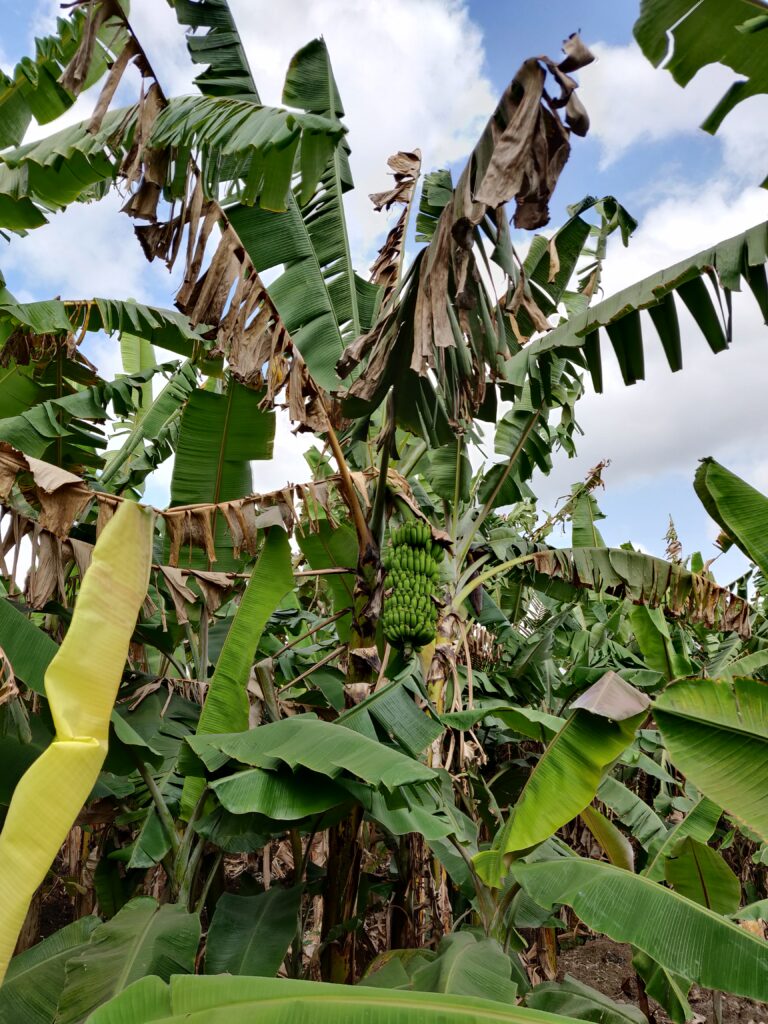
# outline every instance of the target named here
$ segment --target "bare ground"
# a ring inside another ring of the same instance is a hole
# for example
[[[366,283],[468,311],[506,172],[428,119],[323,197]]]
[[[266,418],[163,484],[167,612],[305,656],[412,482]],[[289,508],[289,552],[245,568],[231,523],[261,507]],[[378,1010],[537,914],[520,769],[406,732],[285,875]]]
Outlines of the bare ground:
[[[637,1005],[637,989],[634,971],[631,964],[632,954],[630,947],[603,938],[590,941],[571,949],[561,952],[558,958],[558,980],[568,974],[598,990],[618,1002],[629,1002]],[[722,1024],[768,1024],[768,1003],[760,1003],[726,994],[722,998]],[[715,1022],[711,993],[694,985],[688,1001],[701,1022]],[[650,1000],[653,1017],[651,1024],[671,1024],[670,1019],[654,1000]]]

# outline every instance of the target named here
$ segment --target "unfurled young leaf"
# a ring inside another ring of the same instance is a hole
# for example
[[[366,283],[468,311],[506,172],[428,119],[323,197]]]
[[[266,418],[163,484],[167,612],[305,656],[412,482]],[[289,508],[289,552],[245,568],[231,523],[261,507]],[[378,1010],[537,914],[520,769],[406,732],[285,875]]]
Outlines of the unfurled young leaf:
[[[129,642],[147,589],[151,559],[153,514],[126,500],[105,528],[94,549],[92,562],[84,578],[68,633],[45,673],[45,688],[56,729],[55,740],[27,771],[17,786],[0,837],[0,903],[4,909],[0,925],[0,977],[4,975],[32,895],[46,874],[77,815],[93,787],[106,754],[110,716],[125,663]]]

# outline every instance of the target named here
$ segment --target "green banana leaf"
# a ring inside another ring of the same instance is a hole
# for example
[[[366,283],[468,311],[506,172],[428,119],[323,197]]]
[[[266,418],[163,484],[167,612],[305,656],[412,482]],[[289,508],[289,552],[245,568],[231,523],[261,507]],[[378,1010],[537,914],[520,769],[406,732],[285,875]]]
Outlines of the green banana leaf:
[[[127,332],[122,332],[119,339],[122,363],[124,372],[129,375],[154,367],[158,363],[153,346],[149,340]],[[140,420],[152,402],[152,387],[151,382],[147,382],[141,389],[141,397],[132,418],[134,424]]]
[[[171,482],[171,507],[205,503],[217,503],[244,497],[253,491],[250,461],[272,458],[275,427],[274,413],[260,409],[262,395],[232,380],[225,395],[202,389],[194,391],[187,402],[182,415]],[[216,569],[225,571],[240,569],[240,562],[233,555],[233,541],[223,514],[214,510],[212,528],[216,553]],[[181,557],[194,567],[206,569],[210,567],[207,553],[195,548],[190,555],[182,549]]]
[[[103,432],[92,424],[109,420],[109,404],[124,415],[135,410],[143,385],[164,368],[156,366],[131,376],[120,376],[110,382],[104,382],[74,390],[47,399],[16,415],[0,420],[0,439],[7,442],[26,455],[63,466],[71,465],[77,469],[87,466],[98,466],[103,461],[96,451],[106,448],[107,443]]]
[[[720,681],[711,679],[684,680],[670,686],[656,700],[654,715],[673,763],[700,791],[727,811],[733,818],[758,834],[763,841],[768,841],[768,801],[766,797],[765,781],[768,775],[768,684],[751,678]]]
[[[690,981],[673,974],[642,952],[638,951],[633,956],[632,965],[643,980],[647,994],[662,1005],[675,1024],[684,1024],[693,1017],[693,1012],[688,1002],[688,994],[691,987]]]
[[[276,772],[254,767],[217,780],[211,783],[210,787],[224,808],[232,814],[257,813],[276,822],[298,820],[349,802],[351,794],[329,779],[319,779],[313,774],[299,770],[295,772]]]
[[[197,727],[196,734],[231,732],[248,729],[249,721],[248,680],[260,639],[268,620],[283,598],[294,587],[290,547],[285,530],[273,526],[268,532],[261,552],[252,572],[228,633],[211,679]],[[182,799],[182,815],[189,816],[202,792],[204,784],[201,778],[191,775],[185,781]]]
[[[349,146],[344,139],[327,155],[318,151],[311,152],[321,174],[318,190],[309,182],[302,181],[299,199],[303,219],[332,303],[344,343],[372,328],[382,289],[357,275],[353,268],[344,213],[343,194],[354,187],[349,166]],[[284,103],[328,119],[343,118],[344,111],[331,65],[330,56],[323,38],[311,41],[293,56],[286,77],[282,98]],[[303,154],[307,153],[306,139],[302,141]]]
[[[326,390],[339,387],[335,367],[344,347],[343,331],[353,334],[372,322],[376,293],[352,271],[341,193],[353,186],[343,143],[336,147],[330,162],[314,147],[307,147],[308,162],[322,174],[321,185],[304,211],[295,195],[287,193],[287,212],[278,214],[259,205],[231,204],[224,211],[258,272],[282,265],[283,271],[268,287],[270,296],[315,381]],[[196,81],[204,95],[234,95],[256,107],[262,104],[233,18],[226,3],[219,0],[214,4],[174,3],[179,23],[199,30],[186,36],[191,59],[209,65]],[[286,81],[286,100],[336,119],[343,114],[324,41],[313,41],[293,58]],[[310,197],[300,193],[302,203]]]
[[[0,990],[0,1024],[53,1024],[60,995],[65,983],[65,970],[67,961],[81,952],[86,946],[93,931],[100,923],[96,916],[87,916],[61,928],[50,936],[12,959]]]
[[[571,514],[572,538],[572,547],[606,548],[605,543],[596,524],[598,520],[606,518],[600,510],[593,495],[589,493],[582,493],[577,496],[573,502]]]
[[[607,857],[610,863],[629,871],[634,871],[634,851],[632,845],[625,835],[614,825],[612,821],[595,808],[587,805],[580,813],[580,817]]]
[[[700,843],[706,844],[713,834],[722,815],[722,809],[705,797],[699,796],[682,821],[666,832],[662,831],[651,837],[650,842],[644,844],[648,851],[648,862],[641,873],[655,881],[663,880],[665,876],[665,863],[675,846],[685,837],[690,836]]]
[[[665,877],[668,884],[683,896],[722,915],[731,915],[738,909],[741,895],[741,886],[739,880],[721,856],[713,849],[687,835],[676,845],[665,862]]]
[[[392,791],[405,784],[430,781],[434,776],[434,771],[418,761],[390,747],[335,724],[319,720],[308,712],[245,732],[222,735],[198,735],[187,739],[188,744],[211,771],[216,770],[230,758],[253,767],[273,768],[280,762],[295,770],[300,766],[328,778],[340,779],[344,771],[363,781]]]
[[[46,670],[59,649],[54,640],[32,622],[7,598],[1,598],[0,603],[0,645],[13,666],[14,674],[30,688],[40,694],[44,694],[44,679]]]
[[[645,664],[649,669],[659,672],[669,681],[675,678],[691,675],[694,669],[686,653],[677,649],[674,644],[669,625],[666,620],[662,609],[634,605],[629,614],[629,620]]]
[[[417,757],[436,739],[444,732],[443,726],[425,710],[418,708],[408,690],[401,682],[396,680],[386,685],[337,717],[337,723],[374,739],[378,738],[377,725],[382,729],[385,735],[395,740],[407,753]]]
[[[619,942],[627,942],[646,953],[669,971],[694,981],[702,986],[762,1000],[768,993],[768,944],[742,929],[729,920],[646,878],[600,862],[573,857],[558,860],[514,865],[515,878],[532,898],[546,908],[561,902],[569,905],[589,927]]]
[[[100,925],[91,933],[89,944],[67,962],[65,985],[58,1003],[57,1024],[78,1024],[96,1009],[139,979],[154,974],[165,982],[174,974],[193,971],[201,932],[199,915],[188,913],[183,906],[172,904],[159,905],[152,897],[139,897],[130,901],[110,920]]]
[[[105,489],[111,482],[114,490],[121,490],[135,479],[131,464],[136,462],[135,456],[140,452],[139,458],[145,454],[144,441],[148,440],[155,446],[165,438],[170,437],[171,425],[178,422],[184,405],[194,391],[197,383],[195,372],[190,362],[186,361],[173,374],[153,402],[150,389],[148,397],[143,396],[133,425],[122,445],[111,457],[107,467],[98,479],[99,487]],[[135,339],[142,345],[149,345],[144,339]],[[147,469],[154,468],[154,464],[148,462]],[[121,335],[121,344],[127,336]]]
[[[314,569],[337,568],[350,568],[349,574],[330,574],[323,582],[323,586],[329,588],[335,613],[354,606],[355,573],[359,555],[357,535],[353,527],[345,523],[333,528],[327,519],[319,518],[314,532],[306,531],[297,536],[296,540],[310,567]],[[350,633],[352,616],[351,611],[335,622],[335,628],[340,642],[347,643]]]
[[[310,1014],[313,1024],[352,1024],[363,1019],[369,1024],[497,1024],[508,1021],[512,1024],[575,1024],[573,1019],[472,997],[418,992],[404,992],[358,986],[349,986],[283,979],[247,978],[222,976],[186,978],[173,978],[168,988],[154,978],[147,978],[93,1015],[87,1024],[142,1024],[154,1020],[167,1024],[201,1024],[215,1020],[217,1024],[237,1024],[252,1020],[261,1024],[295,1024],[298,1014]]]
[[[747,557],[757,564],[763,574],[768,576],[768,498],[711,458],[702,460],[694,479],[694,487],[707,512],[723,530],[729,543],[734,542]]]
[[[497,1001],[502,1004],[513,1005],[518,991],[517,976],[525,977],[519,962],[515,965],[496,940],[479,936],[467,931],[460,931],[442,938],[436,952],[429,950],[389,950],[376,959],[359,984],[368,987],[470,996]]]
[[[295,885],[289,888],[275,886],[255,896],[240,896],[225,892],[218,900],[207,936],[205,970],[208,975],[224,974],[275,977],[289,948],[297,933],[297,921],[301,908],[302,886]]]
[[[82,44],[84,36],[91,27],[91,18],[86,11],[77,8],[68,18],[56,18],[56,32],[35,40],[35,57],[23,57],[10,75],[0,74],[0,149],[20,144],[32,119],[42,125],[54,120],[71,107],[77,97],[74,83],[63,84],[62,76]],[[109,17],[98,27],[88,66],[80,75],[80,88],[87,88],[94,84],[108,69],[128,41],[128,34],[115,17]]]
[[[475,859],[482,871],[507,853],[532,847],[543,841],[586,808],[594,797],[606,770],[632,742],[636,729],[646,716],[647,698],[614,673],[608,673],[577,701],[569,718],[553,739],[531,773],[516,804],[508,827],[503,828],[503,842],[498,835],[491,855],[481,854]],[[489,884],[498,884],[498,879],[492,882],[488,874]]]
[[[683,0],[672,5],[662,0],[643,0],[633,33],[645,56],[657,67],[663,66],[680,86],[685,86],[704,67],[718,62],[735,71],[739,78],[730,86],[700,127],[714,135],[722,121],[736,105],[751,96],[768,92],[768,37],[765,31],[765,14],[761,5],[746,5],[737,0],[700,4],[692,0]]]
[[[734,919],[741,920],[764,920],[768,919],[768,898],[767,898],[748,905],[731,915]]]
[[[649,849],[652,842],[656,839],[663,841],[667,837],[668,829],[652,808],[633,792],[618,780],[608,776],[600,785],[597,792],[598,799],[604,803],[628,829],[632,835],[644,849]]]
[[[345,129],[336,119],[270,107],[227,96],[185,96],[167,99],[155,121],[148,141],[158,148],[173,147],[184,153],[194,152],[199,164],[204,195],[217,200],[222,189],[237,190],[245,203],[252,204],[259,198],[266,209],[284,212],[294,171],[307,174],[306,189],[313,192],[322,170],[317,157],[328,159]],[[33,205],[38,212],[38,223],[45,223],[43,209],[55,209],[103,195],[117,178],[131,148],[141,113],[139,105],[108,111],[95,131],[88,120],[64,128],[51,135],[0,154],[0,186],[7,194]],[[167,194],[180,199],[178,167],[173,159],[162,164]],[[10,224],[0,221],[0,227],[13,227],[20,216],[7,204],[0,204],[0,215],[5,211]],[[33,219],[28,206],[22,213],[22,219]]]
[[[624,1003],[617,1003],[602,993],[566,974],[563,982],[545,982],[535,986],[526,996],[525,1001],[526,1006],[548,1012],[566,1015],[580,1020],[596,1022],[600,1024],[647,1024],[647,1018],[637,1007]]]
[[[725,240],[670,267],[659,270],[580,313],[576,313],[564,323],[514,354],[506,365],[505,374],[513,380],[537,379],[546,371],[547,361],[553,356],[571,360],[590,370],[595,391],[603,391],[599,330],[606,327],[626,385],[632,384],[644,377],[643,332],[640,310],[648,309],[671,369],[675,372],[683,367],[680,332],[674,298],[675,292],[688,309],[712,350],[717,353],[727,348],[730,340],[730,323],[722,324],[713,301],[703,281],[704,274],[713,279],[715,271],[725,292],[739,290],[742,277],[752,290],[764,319],[768,320],[768,284],[766,280],[765,264],[768,257],[768,223],[761,223],[740,234]]]

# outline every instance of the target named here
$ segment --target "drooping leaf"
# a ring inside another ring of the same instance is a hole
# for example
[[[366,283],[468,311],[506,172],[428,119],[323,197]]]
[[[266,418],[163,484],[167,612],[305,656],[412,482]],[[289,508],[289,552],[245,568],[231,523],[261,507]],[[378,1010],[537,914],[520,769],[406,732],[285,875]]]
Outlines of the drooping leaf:
[[[617,1003],[602,993],[567,974],[562,982],[544,982],[535,986],[525,997],[526,1006],[540,1010],[562,1015],[579,1020],[595,1022],[599,1024],[648,1024],[645,1015],[638,1008],[626,1003]]]
[[[734,542],[749,559],[756,563],[763,574],[768,574],[768,498],[740,478],[712,459],[703,459],[694,478],[694,487],[707,512],[724,531],[729,543]]]
[[[188,739],[189,745],[210,769],[218,768],[229,757],[254,767],[272,768],[276,762],[282,762],[294,769],[299,766],[337,780],[345,772],[366,782],[392,790],[404,784],[430,780],[434,774],[432,770],[411,757],[343,727],[319,720],[306,713],[299,716],[264,725],[251,731],[226,735],[199,735]]]
[[[553,549],[536,553],[532,561],[537,572],[556,580],[561,580],[577,590],[584,588],[627,598],[638,604],[646,605],[652,608],[663,606],[675,615],[683,615],[693,623],[699,622],[722,631],[734,631],[745,637],[750,637],[750,607],[747,602],[702,574],[689,572],[680,565],[638,552],[611,548],[574,548],[570,549]]]
[[[768,802],[765,798],[765,780],[768,775],[768,684],[752,679],[721,680],[706,679],[678,681],[658,696],[653,713],[673,762],[697,788],[737,820],[756,832],[764,841],[768,841]]]
[[[691,985],[690,981],[668,971],[645,953],[638,951],[633,956],[632,965],[643,980],[647,994],[658,1001],[676,1024],[684,1024],[693,1017],[693,1012],[688,1002],[688,995]]]
[[[764,999],[768,984],[768,944],[735,925],[730,921],[643,877],[600,862],[567,856],[558,860],[514,865],[515,878],[537,902],[548,907],[556,903],[569,904],[589,927],[618,941],[631,943],[672,972],[697,981],[700,985],[757,999]]]
[[[300,886],[285,888],[274,886],[268,890],[252,897],[224,893],[219,900],[207,935],[205,971],[208,975],[224,974],[274,977],[297,933],[297,916],[300,910],[302,890]]]
[[[152,345],[148,339],[133,335],[124,331],[120,336],[120,348],[123,367],[125,373],[130,375],[154,367],[158,362]],[[152,390],[151,383],[147,382],[142,388],[141,397],[135,412],[135,421],[141,419],[152,401]]]
[[[481,854],[475,859],[482,876],[489,884],[498,885],[500,880],[494,877],[495,870],[485,871],[504,854],[534,846],[553,834],[557,829],[583,811],[595,796],[605,771],[631,742],[638,726],[645,717],[649,700],[612,672],[581,696],[567,721],[553,739],[531,773],[515,806],[510,823],[494,841],[494,851],[491,855]]]

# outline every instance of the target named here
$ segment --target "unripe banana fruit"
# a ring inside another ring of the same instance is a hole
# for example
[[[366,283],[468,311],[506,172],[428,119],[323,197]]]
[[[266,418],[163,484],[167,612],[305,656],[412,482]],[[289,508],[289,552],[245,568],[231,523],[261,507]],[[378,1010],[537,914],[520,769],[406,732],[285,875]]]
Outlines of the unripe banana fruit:
[[[384,635],[391,645],[402,648],[407,642],[418,649],[435,640],[436,631],[437,609],[432,599],[435,579],[438,573],[438,564],[444,556],[443,549],[432,540],[430,527],[423,523],[407,523],[390,533],[390,544],[384,555],[383,561],[391,588],[385,596],[382,620]]]

